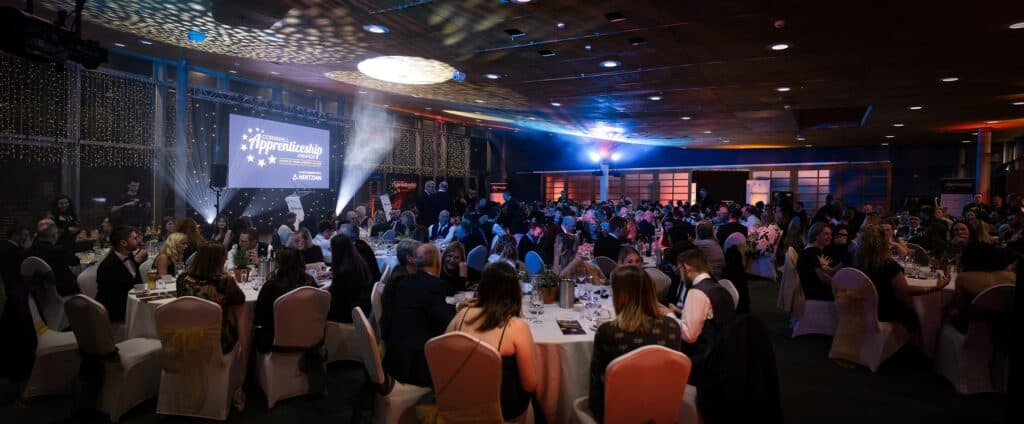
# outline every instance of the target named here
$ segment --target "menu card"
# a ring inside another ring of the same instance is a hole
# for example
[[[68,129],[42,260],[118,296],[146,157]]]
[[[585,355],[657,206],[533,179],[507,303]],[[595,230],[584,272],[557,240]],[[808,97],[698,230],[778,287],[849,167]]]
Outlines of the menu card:
[[[579,322],[575,320],[556,320],[557,323],[564,336],[565,335],[582,335],[586,334],[584,330]]]

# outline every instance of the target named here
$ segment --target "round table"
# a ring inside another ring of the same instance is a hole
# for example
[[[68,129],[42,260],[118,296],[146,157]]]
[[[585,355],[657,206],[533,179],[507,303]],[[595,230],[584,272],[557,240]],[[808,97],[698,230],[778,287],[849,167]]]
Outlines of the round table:
[[[392,254],[388,254],[384,251],[374,251],[377,262],[378,268],[382,273],[386,266],[394,267],[398,265],[398,260],[396,255]]]
[[[921,350],[927,357],[933,357],[938,339],[942,326],[943,313],[953,299],[956,277],[954,273],[949,284],[942,290],[923,295],[912,297],[912,307],[916,313],[921,330],[922,338]],[[907,281],[909,286],[924,287],[937,287],[937,279],[932,277],[922,278],[912,278],[908,276]]]

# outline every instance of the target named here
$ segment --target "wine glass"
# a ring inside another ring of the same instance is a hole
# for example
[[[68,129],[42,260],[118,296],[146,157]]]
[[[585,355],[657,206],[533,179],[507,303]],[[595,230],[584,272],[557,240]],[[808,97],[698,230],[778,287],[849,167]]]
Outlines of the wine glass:
[[[530,312],[534,317],[531,323],[536,324],[541,324],[544,322],[538,317],[544,313],[544,307],[543,298],[539,291],[535,291],[531,293],[529,298],[530,302]]]

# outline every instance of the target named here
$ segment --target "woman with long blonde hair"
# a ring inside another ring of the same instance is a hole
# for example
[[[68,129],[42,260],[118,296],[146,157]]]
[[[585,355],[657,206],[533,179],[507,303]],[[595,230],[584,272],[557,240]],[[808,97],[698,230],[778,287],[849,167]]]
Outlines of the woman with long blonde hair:
[[[160,250],[159,254],[154,258],[153,269],[156,269],[161,276],[166,275],[174,275],[176,264],[181,262],[183,265],[185,259],[183,255],[188,246],[188,238],[185,234],[178,232],[171,232],[168,236]]]

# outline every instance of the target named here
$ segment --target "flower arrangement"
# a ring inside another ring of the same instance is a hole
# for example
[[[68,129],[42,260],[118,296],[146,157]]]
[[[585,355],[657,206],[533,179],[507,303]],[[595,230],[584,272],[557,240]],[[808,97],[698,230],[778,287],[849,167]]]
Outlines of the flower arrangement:
[[[755,256],[774,256],[782,231],[776,224],[769,224],[756,227],[751,230],[748,239],[750,250]]]
[[[593,253],[594,245],[591,243],[582,243],[578,248],[577,252],[578,256],[585,258],[593,258]]]

